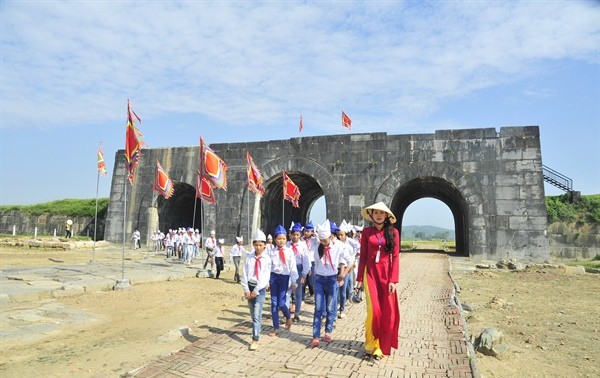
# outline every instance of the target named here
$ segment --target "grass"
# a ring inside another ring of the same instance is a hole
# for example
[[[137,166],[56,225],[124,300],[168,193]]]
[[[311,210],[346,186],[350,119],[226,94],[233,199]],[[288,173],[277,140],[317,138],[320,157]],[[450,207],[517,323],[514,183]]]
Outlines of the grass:
[[[423,240],[405,239],[401,241],[401,250],[426,249],[434,249],[441,250],[452,251],[456,250],[456,245],[455,241],[430,240]]]
[[[566,265],[573,266],[582,266],[587,269],[600,269],[600,260],[599,255],[595,255],[597,256],[591,260],[585,261],[577,261],[579,260],[571,261],[567,262]]]

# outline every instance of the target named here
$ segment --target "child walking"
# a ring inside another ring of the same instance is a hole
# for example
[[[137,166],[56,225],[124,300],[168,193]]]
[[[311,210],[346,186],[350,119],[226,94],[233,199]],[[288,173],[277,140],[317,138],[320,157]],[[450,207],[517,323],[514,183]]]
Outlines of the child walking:
[[[241,283],[244,292],[244,296],[248,303],[253,325],[252,330],[252,341],[248,350],[257,351],[261,327],[262,313],[266,292],[269,285],[269,281],[271,272],[271,260],[269,256],[264,253],[266,245],[266,239],[265,235],[262,231],[257,230],[253,238],[253,242],[254,251],[247,256],[242,274]]]
[[[336,307],[339,284],[345,277],[345,268],[348,264],[345,258],[343,250],[339,241],[337,243],[332,236],[329,220],[326,220],[324,224],[317,226],[316,232],[320,243],[314,257],[315,259],[315,307],[313,321],[313,338],[310,345],[314,348],[320,346],[320,336],[322,324],[322,319],[326,314],[325,334],[322,341],[328,342],[332,341],[332,333],[336,316]]]
[[[274,331],[268,334],[270,336],[277,336],[279,332],[279,311],[281,310],[286,318],[285,328],[289,330],[292,324],[292,320],[290,311],[286,303],[286,295],[291,283],[292,291],[296,289],[296,284],[298,276],[295,257],[291,248],[286,247],[287,237],[287,232],[283,226],[278,225],[274,232],[276,246],[269,253],[272,262],[271,269],[271,273],[269,285],[271,294],[271,312]]]

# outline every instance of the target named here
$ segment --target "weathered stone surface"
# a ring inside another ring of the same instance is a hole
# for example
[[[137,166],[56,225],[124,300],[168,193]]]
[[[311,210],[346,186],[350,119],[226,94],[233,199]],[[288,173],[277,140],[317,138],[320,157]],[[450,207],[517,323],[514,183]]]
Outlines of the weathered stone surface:
[[[483,354],[497,357],[502,353],[508,350],[509,346],[504,340],[503,333],[495,328],[491,327],[489,328],[485,328],[477,338],[474,344],[475,349]]]
[[[502,127],[499,132],[492,128],[460,130],[438,130],[433,134],[388,135],[384,133],[351,134],[296,138],[247,143],[212,144],[211,148],[228,164],[228,191],[215,189],[216,206],[194,200],[199,158],[199,146],[155,149],[146,149],[135,173],[134,185],[124,198],[126,181],[123,151],[116,151],[109,207],[107,213],[105,239],[112,242],[123,241],[123,211],[126,210],[125,239],[137,228],[142,233],[142,245],[149,245],[147,238],[149,228],[154,227],[154,220],[149,218],[147,208],[156,206],[160,230],[191,226],[208,230],[213,229],[231,245],[238,234],[249,237],[253,228],[258,227],[269,233],[279,224],[289,225],[291,221],[307,223],[311,206],[320,198],[325,197],[328,218],[339,223],[343,219],[355,224],[365,223],[360,215],[361,207],[379,201],[385,202],[401,221],[405,210],[416,200],[427,197],[436,198],[448,205],[455,217],[457,253],[483,260],[509,258],[544,261],[548,256],[548,240],[545,235],[546,223],[539,127]],[[153,180],[157,158],[175,182],[175,195],[168,200],[155,196],[149,183]],[[265,195],[261,198],[246,190],[246,150],[250,153],[264,176]],[[282,170],[300,187],[299,209],[282,199]]]

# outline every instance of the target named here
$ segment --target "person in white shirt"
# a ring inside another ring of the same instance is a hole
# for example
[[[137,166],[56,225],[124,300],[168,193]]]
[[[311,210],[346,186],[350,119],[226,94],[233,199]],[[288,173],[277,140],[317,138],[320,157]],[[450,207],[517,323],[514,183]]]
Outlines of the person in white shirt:
[[[185,265],[191,265],[191,261],[194,253],[195,238],[193,233],[194,231],[193,229],[188,227],[187,231],[183,236],[182,238],[184,246],[184,254],[183,258]]]
[[[286,319],[285,328],[289,330],[292,324],[292,320],[290,311],[286,303],[286,295],[290,286],[295,290],[298,277],[296,262],[293,252],[290,248],[286,247],[287,236],[287,232],[283,226],[278,225],[274,233],[276,246],[269,254],[272,261],[270,281],[269,283],[271,295],[271,312],[274,331],[268,334],[275,337],[279,332],[279,311],[282,311]]]
[[[266,252],[268,252],[270,253],[275,247],[273,243],[273,238],[271,234],[270,233],[267,237]]]
[[[244,297],[247,301],[252,319],[252,340],[249,349],[254,351],[258,349],[258,343],[261,329],[262,311],[267,290],[269,286],[271,271],[271,258],[265,253],[266,241],[265,235],[261,230],[257,230],[253,237],[253,243],[254,251],[247,256],[242,273],[241,283],[244,293]]]
[[[207,253],[207,257],[203,267],[205,270],[207,265],[210,261],[210,263],[211,270],[214,270],[214,249],[217,244],[216,235],[216,234],[215,230],[211,230],[210,233],[210,237],[206,240],[205,245],[205,246]]]
[[[133,233],[131,238],[133,242],[134,250],[138,248],[141,248],[140,244],[140,240],[141,236],[140,232],[136,229]]]
[[[220,238],[218,241],[217,246],[213,249],[215,257],[216,270],[217,270],[215,277],[217,279],[219,278],[220,274],[224,269],[224,239]]]
[[[242,253],[249,253],[245,249],[243,245],[243,237],[236,237],[236,244],[232,246],[229,256],[229,261],[233,263],[235,268],[234,279],[235,282],[240,282],[239,267]]]
[[[302,240],[306,245],[308,252],[310,267],[305,287],[307,287],[309,292],[305,298],[305,302],[310,304],[314,304],[314,268],[315,264],[314,257],[314,253],[318,247],[319,243],[317,239],[314,235],[314,224],[310,220],[303,229],[303,236]]]
[[[315,253],[315,307],[313,321],[313,338],[310,345],[314,348],[320,346],[320,336],[323,316],[326,315],[325,330],[323,341],[328,342],[332,341],[332,333],[336,317],[336,307],[339,284],[344,278],[345,268],[348,264],[344,256],[344,252],[340,242],[332,238],[330,222],[327,219],[324,224],[317,226],[316,230],[320,245]]]
[[[166,235],[165,239],[166,251],[166,255],[167,259],[175,254],[174,253],[174,249],[173,251],[174,245],[174,240],[175,234],[174,230],[170,229],[168,234]]]
[[[290,233],[291,239],[289,243],[288,241],[287,247],[291,248],[294,254],[298,274],[298,278],[296,282],[296,289],[293,293],[294,297],[294,321],[300,321],[301,307],[304,297],[304,286],[306,282],[307,275],[310,270],[309,251],[306,247],[306,244],[300,240],[303,228],[300,222],[296,222],[293,226]]]
[[[355,258],[355,252],[350,240],[347,236],[347,233],[351,231],[349,226],[344,219],[337,230],[337,237],[344,250],[344,256],[347,262],[344,274],[344,279],[339,289],[338,299],[339,307],[338,319],[342,319],[346,317],[345,311],[347,302],[350,298],[352,290],[347,290],[352,287],[353,287],[351,283],[352,272],[354,268]]]

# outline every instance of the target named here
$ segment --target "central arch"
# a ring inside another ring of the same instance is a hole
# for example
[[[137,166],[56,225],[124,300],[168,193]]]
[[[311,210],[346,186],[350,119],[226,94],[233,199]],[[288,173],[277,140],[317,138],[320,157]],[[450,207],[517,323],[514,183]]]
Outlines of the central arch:
[[[283,222],[283,226],[288,228],[292,221],[300,221],[303,225],[307,222],[313,205],[321,196],[325,196],[327,215],[333,219],[338,219],[341,214],[341,188],[327,168],[310,158],[288,156],[275,158],[263,166],[264,176],[269,178],[265,180],[265,194],[260,202],[260,226],[267,234],[272,232],[277,225]],[[299,208],[294,208],[290,202],[282,200],[283,191],[282,173],[283,169],[300,190]]]
[[[159,222],[159,226],[161,230],[176,229],[180,227],[190,227],[201,230],[202,201],[198,199],[197,202],[195,196],[196,192],[194,187],[184,182],[176,182],[174,185],[174,193],[168,200],[161,196],[158,196],[157,202]]]
[[[282,175],[276,177],[269,183],[265,186],[265,194],[261,203],[261,208],[262,220],[261,227],[271,233],[277,225],[281,224],[287,229],[293,220],[295,222],[301,222],[304,226],[308,220],[311,208],[318,198],[324,195],[323,189],[314,178],[301,172],[286,172],[289,177],[299,188],[301,194],[298,208],[293,207],[292,203],[283,200],[283,184]]]
[[[468,206],[464,198],[458,188],[449,182],[438,177],[419,177],[411,180],[404,184],[398,189],[393,198],[391,204],[391,209],[398,219],[396,226],[401,231],[404,214],[409,205],[418,200],[424,198],[434,198],[439,200],[448,206],[452,213],[455,226],[456,254],[463,256],[469,256],[468,210]]]

